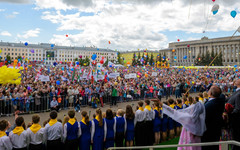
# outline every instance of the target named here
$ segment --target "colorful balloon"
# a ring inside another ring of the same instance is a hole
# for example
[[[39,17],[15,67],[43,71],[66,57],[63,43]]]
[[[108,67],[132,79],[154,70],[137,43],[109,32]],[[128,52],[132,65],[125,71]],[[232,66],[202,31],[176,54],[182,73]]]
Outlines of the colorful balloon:
[[[236,17],[237,13],[234,9],[233,12],[232,10],[230,14],[234,19]]]
[[[56,81],[56,84],[59,85],[60,85],[60,81]]]
[[[28,42],[25,42],[25,46],[28,46]]]

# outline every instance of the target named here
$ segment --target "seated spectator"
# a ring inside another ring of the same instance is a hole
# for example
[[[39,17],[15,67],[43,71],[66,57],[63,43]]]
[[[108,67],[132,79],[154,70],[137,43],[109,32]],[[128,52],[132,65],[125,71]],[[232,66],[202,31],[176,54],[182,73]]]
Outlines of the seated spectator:
[[[59,108],[58,103],[55,96],[54,98],[53,96],[53,99],[50,104],[51,110],[54,110],[59,111]]]

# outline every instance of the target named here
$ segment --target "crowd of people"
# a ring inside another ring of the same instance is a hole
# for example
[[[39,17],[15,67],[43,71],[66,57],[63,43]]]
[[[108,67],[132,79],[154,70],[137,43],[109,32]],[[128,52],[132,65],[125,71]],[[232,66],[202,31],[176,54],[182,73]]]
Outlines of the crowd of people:
[[[134,108],[128,104],[125,109],[119,109],[115,112],[108,108],[106,112],[102,112],[100,108],[96,109],[96,112],[93,116],[94,120],[90,121],[86,111],[81,112],[82,118],[75,118],[75,110],[69,110],[63,121],[57,117],[57,111],[54,110],[50,112],[49,119],[45,120],[42,126],[39,124],[40,118],[38,114],[33,115],[31,123],[25,124],[23,117],[16,115],[15,124],[11,126],[7,120],[0,120],[0,146],[1,150],[28,150],[40,150],[44,149],[51,150],[55,149],[80,150],[90,150],[90,146],[94,150],[102,150],[111,147],[134,146],[146,146],[158,144],[161,142],[180,136],[179,144],[183,144],[207,142],[214,142],[222,140],[229,140],[231,139],[239,141],[240,103],[239,104],[240,88],[240,79],[233,84],[237,86],[237,91],[230,96],[223,95],[221,88],[214,84],[208,90],[208,92],[200,93],[194,98],[186,94],[181,98],[174,99],[170,98],[165,102],[162,102],[158,99],[148,99],[144,101],[139,101],[134,114]],[[218,146],[194,146],[190,147],[180,147],[177,149],[194,150],[219,150]],[[232,150],[238,150],[240,147],[232,146]],[[232,135],[232,137],[225,137],[228,135]],[[227,134],[222,135],[222,131]]]
[[[59,66],[51,67],[31,67],[21,71],[21,75],[22,81],[20,85],[9,84],[0,86],[0,115],[9,115],[18,110],[22,113],[28,113],[46,111],[52,109],[58,110],[61,109],[66,109],[70,107],[75,107],[77,112],[80,110],[80,106],[86,106],[88,105],[96,109],[99,105],[103,107],[107,103],[114,105],[119,102],[134,100],[140,100],[146,98],[164,98],[168,99],[171,95],[180,98],[185,91],[194,92],[202,92],[208,90],[210,86],[214,84],[219,86],[224,93],[236,92],[237,87],[232,83],[240,77],[240,73],[233,70],[225,69],[193,69],[167,68],[139,67],[118,68],[108,67],[99,70],[89,67],[72,67],[69,65],[63,67]],[[136,76],[132,78],[124,78],[129,74],[136,74]],[[47,77],[47,80],[41,80],[40,76]],[[113,73],[118,74],[117,76],[113,77],[109,76]],[[101,75],[105,78],[98,79],[96,78]],[[57,99],[51,104],[51,103],[53,99]],[[207,78],[208,82],[202,78]]]

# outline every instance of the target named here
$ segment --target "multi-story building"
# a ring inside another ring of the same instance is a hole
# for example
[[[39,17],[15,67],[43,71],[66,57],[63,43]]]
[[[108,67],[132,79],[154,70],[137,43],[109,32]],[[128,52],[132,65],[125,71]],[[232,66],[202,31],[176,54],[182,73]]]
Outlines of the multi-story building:
[[[18,58],[18,56],[24,57],[31,61],[40,61],[45,60],[46,64],[49,64],[58,61],[63,61],[61,62],[68,61],[66,62],[74,61],[75,58],[79,58],[80,55],[84,60],[88,56],[91,60],[91,56],[94,54],[98,54],[97,55],[96,61],[98,62],[103,58],[101,57],[107,58],[110,60],[117,60],[117,52],[107,49],[103,49],[87,47],[75,47],[59,46],[51,44],[43,44],[45,43],[37,44],[28,44],[26,47],[24,43],[14,43],[0,42],[0,49],[3,51],[0,54],[3,60],[5,59],[8,54],[11,58],[13,60]]]
[[[206,37],[204,37],[200,40],[189,41],[179,42],[169,43],[169,50],[168,52],[170,57],[170,61],[171,65],[182,66],[190,66],[195,63],[197,57],[203,53],[204,53],[205,55],[208,50],[210,54],[212,50],[215,54],[220,54],[218,53],[222,52],[222,57],[223,65],[227,66],[228,65],[238,65],[240,61],[240,55],[239,51],[240,47],[240,36],[236,36],[232,37],[223,37],[219,38],[209,39]],[[184,58],[185,55],[185,60]]]

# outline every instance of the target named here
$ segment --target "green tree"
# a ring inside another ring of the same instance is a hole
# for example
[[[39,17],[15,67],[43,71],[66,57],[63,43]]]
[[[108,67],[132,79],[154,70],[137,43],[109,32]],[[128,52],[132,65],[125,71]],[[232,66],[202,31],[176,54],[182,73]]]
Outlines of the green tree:
[[[144,56],[146,56],[145,59],[145,65],[147,65],[149,61],[149,58],[148,53]]]
[[[140,67],[141,64],[140,59],[141,59],[140,52],[138,52],[137,63]]]
[[[84,61],[85,64],[86,62],[86,66],[89,66],[90,62],[90,60],[87,56]]]
[[[135,57],[136,55],[134,51],[132,61],[132,66],[135,66],[137,63]]]
[[[75,62],[79,61],[78,58],[75,58],[74,61]]]
[[[122,60],[120,52],[118,52],[117,55],[118,63],[123,65],[123,60]]]
[[[149,61],[149,65],[151,65],[152,66],[154,62],[153,57],[153,53],[151,53],[151,56]]]
[[[108,66],[109,58],[108,60],[108,56],[107,59],[103,65],[104,67]]]
[[[205,65],[204,63],[205,66],[210,64],[212,60],[210,56],[210,53],[207,49],[205,57]]]
[[[7,60],[6,65],[11,64],[11,59],[10,55],[7,55],[6,58]]]

